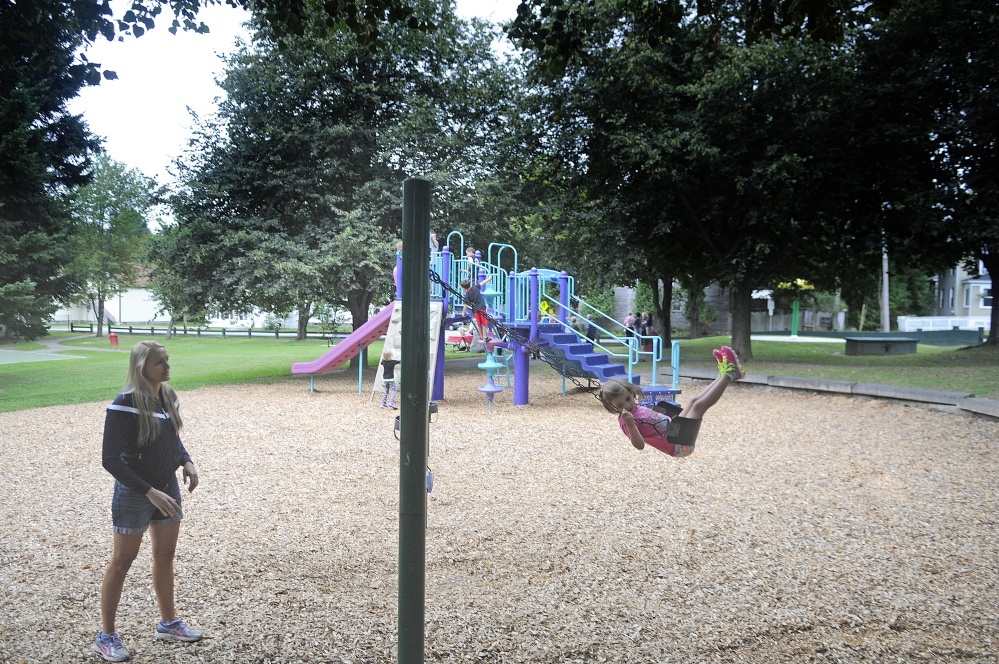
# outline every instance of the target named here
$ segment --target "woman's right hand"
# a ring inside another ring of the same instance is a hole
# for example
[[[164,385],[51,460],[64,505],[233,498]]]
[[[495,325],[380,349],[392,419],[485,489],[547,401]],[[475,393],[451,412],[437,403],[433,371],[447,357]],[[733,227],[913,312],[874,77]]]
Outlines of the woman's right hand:
[[[179,514],[180,509],[175,499],[165,493],[154,488],[150,488],[146,495],[150,502],[164,514],[169,517],[173,517]]]

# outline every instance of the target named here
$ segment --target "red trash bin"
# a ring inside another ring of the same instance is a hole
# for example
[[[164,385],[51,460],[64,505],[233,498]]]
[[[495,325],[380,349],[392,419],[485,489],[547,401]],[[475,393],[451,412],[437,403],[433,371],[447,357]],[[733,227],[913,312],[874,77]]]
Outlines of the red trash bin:
[[[118,341],[118,337],[116,333],[112,332],[108,334],[108,336],[110,343],[111,346],[116,347],[119,345]]]

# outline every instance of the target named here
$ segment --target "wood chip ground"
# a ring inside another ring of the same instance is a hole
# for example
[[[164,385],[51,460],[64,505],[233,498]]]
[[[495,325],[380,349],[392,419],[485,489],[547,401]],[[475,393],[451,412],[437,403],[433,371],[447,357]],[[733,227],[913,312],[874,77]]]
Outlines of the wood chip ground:
[[[426,662],[530,663],[595,662],[724,662],[760,664],[811,662],[996,662],[999,657],[998,423],[872,400],[733,387],[704,419],[694,456],[680,460],[632,448],[612,417],[589,393],[561,394],[561,382],[536,368],[531,379],[531,405],[514,408],[510,389],[499,394],[491,413],[476,388],[485,382],[481,371],[451,371],[437,421],[430,427],[430,465],[435,475],[427,530]],[[192,645],[154,641],[156,615],[147,542],[126,583],[117,625],[136,662],[280,663],[319,662],[350,664],[396,662],[399,459],[392,412],[357,394],[356,374],[320,376],[314,395],[304,379],[266,384],[204,388],[181,393],[186,443],[201,469],[202,485],[186,498],[176,562],[178,609],[189,623],[212,637]],[[3,462],[0,466],[0,662],[60,664],[98,660],[89,650],[99,623],[99,586],[111,549],[110,514],[111,478],[99,465],[105,402],[0,413]],[[685,384],[681,403],[702,388]]]

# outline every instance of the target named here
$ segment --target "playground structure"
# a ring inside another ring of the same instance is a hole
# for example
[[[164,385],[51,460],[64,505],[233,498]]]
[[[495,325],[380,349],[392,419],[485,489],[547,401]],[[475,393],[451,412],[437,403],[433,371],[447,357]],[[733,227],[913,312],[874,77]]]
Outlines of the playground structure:
[[[622,334],[623,324],[590,305],[575,294],[575,280],[564,271],[536,268],[520,271],[517,249],[505,243],[490,243],[484,255],[478,249],[471,258],[465,255],[465,240],[459,231],[452,231],[440,250],[429,254],[429,269],[438,278],[430,282],[430,328],[432,389],[431,400],[444,400],[445,354],[447,331],[454,324],[470,319],[460,313],[464,303],[458,297],[462,278],[480,283],[490,279],[481,292],[486,304],[486,314],[514,333],[491,345],[487,361],[488,382],[483,391],[492,406],[492,396],[504,387],[513,387],[515,405],[529,404],[530,356],[539,348],[551,349],[562,366],[563,393],[568,370],[601,382],[618,377],[640,385],[650,400],[671,400],[679,391],[679,344],[671,347],[672,385],[659,385],[657,377],[664,357],[662,339],[656,335]],[[314,375],[338,369],[383,335],[387,346],[397,351],[401,345],[402,255],[397,253],[396,276],[396,299],[316,361],[293,364],[292,374],[312,376],[309,389],[314,390]],[[597,329],[600,341],[587,338],[569,323],[573,315]],[[359,367],[359,394],[363,394],[363,365]],[[637,371],[638,364],[648,368],[647,376]]]
[[[495,384],[494,372],[503,366],[495,356],[501,347],[504,360],[508,350],[514,357],[514,405],[528,404],[531,354],[544,354],[549,365],[559,370],[564,378],[583,376],[600,381],[619,376],[641,383],[633,367],[647,353],[652,366],[649,390],[651,399],[678,393],[678,346],[674,346],[674,387],[657,386],[656,375],[663,354],[659,337],[628,334],[623,341],[628,367],[612,361],[607,353],[600,353],[567,322],[571,311],[588,305],[573,294],[573,282],[566,272],[519,271],[516,250],[508,244],[490,243],[485,259],[479,251],[471,258],[464,256],[464,240],[460,233],[452,232],[440,251],[430,252],[429,267],[424,262],[430,236],[430,181],[411,177],[403,183],[403,252],[397,252],[395,269],[396,299],[370,325],[362,326],[339,344],[344,350],[332,349],[314,362],[294,364],[292,372],[313,374],[338,368],[384,333],[388,344],[399,347],[401,362],[399,433],[399,480],[398,661],[402,664],[420,664],[424,662],[427,506],[433,478],[428,465],[429,421],[430,404],[444,398],[444,356],[447,327],[466,316],[456,316],[462,277],[495,284],[482,291],[487,316],[506,334],[504,340],[485,339],[489,353],[482,367],[487,369],[488,384],[478,389],[487,395],[490,410],[494,394],[502,388]],[[540,303],[545,301],[550,321],[541,322]],[[452,238],[459,240],[459,258],[451,253]],[[363,361],[359,365],[359,394],[363,394]],[[550,295],[548,284],[557,284],[557,297]],[[615,331],[601,330],[610,337],[622,342]],[[398,310],[400,325],[391,326]],[[441,312],[436,320],[431,312]]]
[[[492,410],[492,404],[495,393],[502,391],[502,387],[495,384],[494,373],[505,366],[495,358],[496,347],[502,343],[497,340],[489,340],[484,343],[487,350],[485,362],[478,364],[479,368],[486,370],[487,374],[487,384],[478,388],[479,391],[485,394],[488,402],[489,410]]]

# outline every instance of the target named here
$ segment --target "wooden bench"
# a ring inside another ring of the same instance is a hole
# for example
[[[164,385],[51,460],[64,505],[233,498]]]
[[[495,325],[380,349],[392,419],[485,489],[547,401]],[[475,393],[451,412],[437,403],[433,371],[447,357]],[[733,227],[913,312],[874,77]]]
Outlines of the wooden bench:
[[[895,338],[879,337],[845,337],[846,345],[846,356],[879,356],[916,354],[918,339],[899,337]]]

